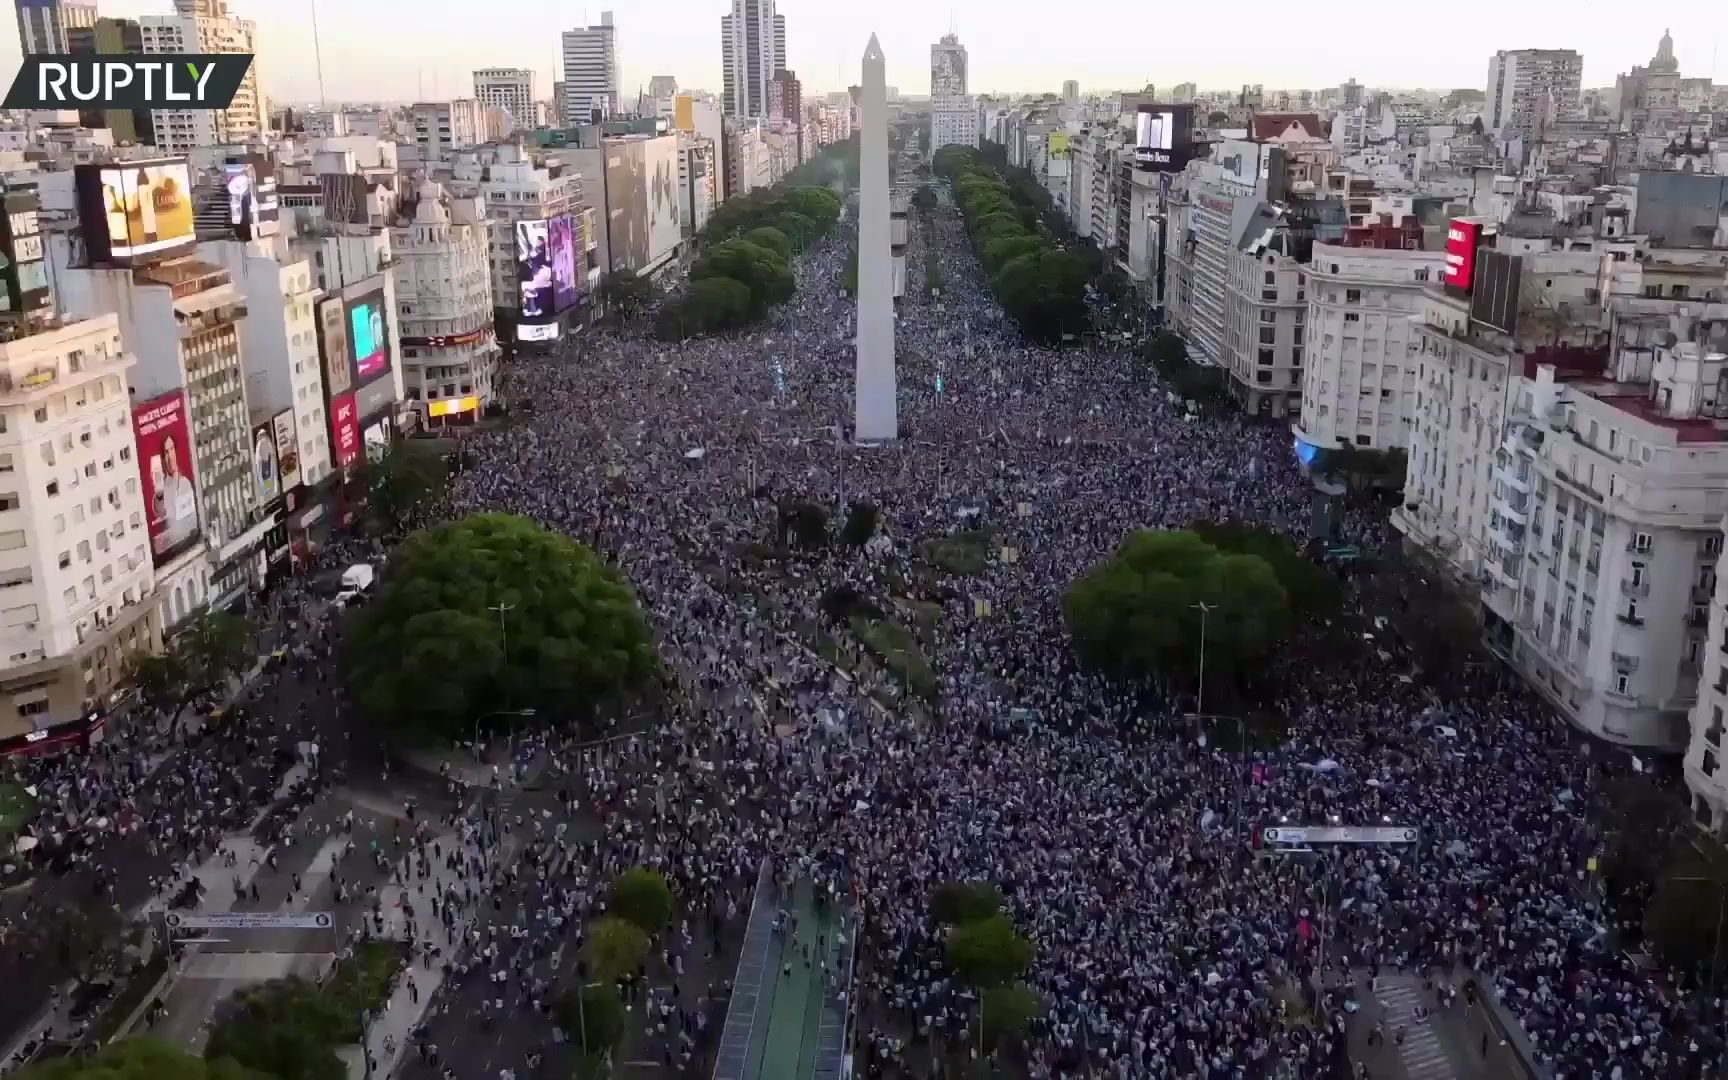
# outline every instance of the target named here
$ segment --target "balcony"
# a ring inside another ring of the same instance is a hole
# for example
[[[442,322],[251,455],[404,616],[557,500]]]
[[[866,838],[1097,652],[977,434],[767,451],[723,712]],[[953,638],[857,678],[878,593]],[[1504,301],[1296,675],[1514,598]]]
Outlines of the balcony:
[[[1630,627],[1639,628],[1643,627],[1646,621],[1643,617],[1626,613],[1622,613],[1616,616],[1619,622]]]
[[[1640,599],[1649,596],[1649,581],[1641,581],[1623,580],[1620,584],[1620,588],[1623,595],[1630,598]]]

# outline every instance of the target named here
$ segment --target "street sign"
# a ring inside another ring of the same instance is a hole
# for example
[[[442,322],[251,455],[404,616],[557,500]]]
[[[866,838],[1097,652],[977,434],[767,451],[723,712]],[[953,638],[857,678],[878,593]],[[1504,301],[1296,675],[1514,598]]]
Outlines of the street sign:
[[[334,924],[333,914],[326,912],[308,913],[237,912],[199,915],[170,912],[165,915],[166,926],[173,929],[331,929]]]
[[[1386,827],[1360,827],[1281,826],[1264,828],[1262,835],[1267,844],[1412,844],[1418,842],[1419,830],[1413,827],[1394,826]]]

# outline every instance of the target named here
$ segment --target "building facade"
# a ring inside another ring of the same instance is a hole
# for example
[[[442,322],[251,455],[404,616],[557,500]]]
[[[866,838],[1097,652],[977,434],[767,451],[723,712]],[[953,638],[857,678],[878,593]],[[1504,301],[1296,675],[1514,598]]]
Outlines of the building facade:
[[[741,119],[766,116],[768,110],[769,86],[775,74],[786,67],[786,30],[784,18],[776,13],[773,0],[732,0],[732,12],[721,18],[722,80],[723,85],[722,104],[726,116]]]
[[[401,208],[402,223],[392,229],[392,246],[396,256],[396,290],[403,352],[405,397],[420,413],[422,422],[432,427],[475,420],[492,401],[500,349],[494,331],[494,305],[488,231],[479,197],[451,198],[440,185],[426,181]]]
[[[1582,73],[1582,57],[1577,51],[1568,49],[1499,50],[1490,60],[1483,120],[1484,126],[1506,139],[1517,137],[1529,142],[1558,116],[1575,110],[1579,105]]]
[[[931,102],[932,118],[931,153],[950,145],[978,147],[980,127],[977,108],[968,95],[968,53],[955,34],[949,33],[931,46]]]
[[[154,573],[146,505],[142,494],[127,380],[132,358],[123,348],[118,317],[111,313],[0,342],[0,740],[44,741],[102,706],[123,680],[127,655],[155,651],[160,638],[153,607]]]
[[[483,107],[503,109],[510,117],[512,131],[535,128],[537,99],[535,93],[535,73],[531,69],[499,67],[476,70],[473,74],[475,100]]]
[[[421,161],[427,163],[446,162],[458,151],[470,148],[481,142],[481,104],[473,99],[456,99],[449,101],[415,103],[409,110],[413,141],[420,153]]]
[[[618,42],[612,11],[602,11],[600,23],[563,32],[562,38],[562,60],[564,99],[560,104],[565,125],[589,124],[619,112],[622,106],[621,71],[618,60]]]
[[[96,4],[75,2],[71,0],[15,0],[15,5],[21,51],[24,56],[70,52],[70,31],[93,26],[98,17]]]
[[[175,15],[139,17],[143,50],[148,53],[241,53],[255,56],[228,108],[219,110],[156,110],[151,113],[156,147],[167,153],[182,154],[194,148],[241,142],[267,133],[268,107],[260,86],[256,28],[254,22],[231,15],[226,0],[175,0]]]

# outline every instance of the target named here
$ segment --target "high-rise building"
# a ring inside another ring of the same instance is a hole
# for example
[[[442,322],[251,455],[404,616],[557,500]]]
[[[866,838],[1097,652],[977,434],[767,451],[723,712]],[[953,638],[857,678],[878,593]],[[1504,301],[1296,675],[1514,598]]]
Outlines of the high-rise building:
[[[515,68],[488,68],[476,70],[473,74],[475,99],[484,107],[501,108],[510,115],[512,131],[533,128],[535,117],[535,74],[531,69]]]
[[[69,45],[69,31],[95,25],[98,10],[94,3],[80,3],[69,0],[15,0],[21,52],[26,56],[44,53],[64,53],[72,51]]]
[[[392,229],[396,259],[396,293],[403,313],[400,328],[403,349],[405,394],[429,427],[476,421],[492,399],[499,349],[494,330],[494,303],[489,258],[489,236],[484,207],[477,194],[451,198],[440,184],[428,181],[402,204],[398,225]]]
[[[648,95],[656,100],[674,97],[678,92],[678,85],[676,77],[671,75],[655,75],[650,78],[648,85]]]
[[[1505,138],[1518,137],[1532,139],[1562,113],[1577,108],[1581,90],[1582,58],[1578,51],[1567,49],[1524,49],[1499,51],[1490,60],[1483,120],[1486,127]]]
[[[771,79],[768,91],[768,115],[770,120],[784,122],[797,126],[801,123],[802,105],[801,82],[793,72],[782,69]]]
[[[414,143],[418,147],[423,162],[447,161],[454,152],[472,147],[481,142],[481,105],[473,99],[457,99],[449,101],[415,103],[410,110]]]
[[[67,52],[75,54],[120,55],[137,54],[144,52],[142,27],[136,19],[100,17],[88,26],[67,26]],[[152,145],[156,134],[149,110],[80,110],[80,122],[84,127],[109,129],[117,145],[126,144]]]
[[[226,0],[175,0],[175,15],[143,16],[139,19],[143,50],[148,53],[227,53],[256,54],[256,27],[252,21],[230,15]],[[219,110],[152,110],[156,146],[167,153],[181,154],[195,147],[239,142],[267,131],[268,109],[259,83],[259,64],[255,56],[228,108]]]
[[[622,99],[617,37],[612,11],[602,11],[600,24],[564,31],[562,41],[565,100],[559,102],[565,124],[586,124],[594,122],[596,114],[603,118],[619,111]]]
[[[932,152],[948,145],[977,146],[979,131],[978,112],[968,95],[968,53],[955,34],[949,33],[931,46]]]
[[[1062,97],[1065,104],[1073,106],[1078,104],[1080,96],[1079,84],[1077,80],[1067,80],[1063,82]]]
[[[776,14],[773,0],[732,0],[732,13],[722,17],[721,33],[723,81],[723,105],[726,115],[739,118],[766,115],[770,82],[776,73],[786,67],[786,33],[784,17]]]
[[[123,346],[118,316],[111,312],[86,320],[48,327],[0,342],[0,460],[5,475],[0,494],[5,523],[0,528],[0,587],[5,593],[5,648],[0,653],[0,740],[21,739],[37,745],[80,737],[79,724],[121,683],[128,654],[154,651],[160,636],[150,604],[155,585],[151,535],[165,528],[146,504],[139,472],[144,448],[161,446],[161,436],[135,438],[127,370],[134,362]]]

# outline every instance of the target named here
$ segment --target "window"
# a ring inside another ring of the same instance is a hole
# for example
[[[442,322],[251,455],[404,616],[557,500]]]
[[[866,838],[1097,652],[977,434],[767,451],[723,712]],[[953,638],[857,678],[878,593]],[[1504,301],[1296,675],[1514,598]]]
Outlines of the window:
[[[17,493],[7,492],[5,493],[0,493],[0,512],[16,509],[21,504]]]
[[[1355,312],[1346,312],[1344,315],[1344,321],[1347,323],[1360,323],[1360,314]]]
[[[1275,343],[1276,337],[1276,327],[1262,327],[1259,332],[1259,337],[1260,343],[1270,345]]]
[[[58,566],[63,569],[69,568],[71,563],[71,555],[70,551],[61,551],[58,557]]]
[[[0,533],[0,550],[16,550],[25,547],[27,540],[26,533],[22,530],[14,530]]]
[[[51,497],[59,495],[59,486],[58,481],[50,481],[45,488],[46,494]]]
[[[1275,350],[1263,348],[1258,350],[1258,364],[1261,366],[1272,366],[1275,362]]]
[[[48,409],[44,406],[39,406],[34,409],[33,415],[36,422],[45,424],[48,420]]]
[[[1429,272],[1428,268],[1417,268],[1414,273],[1414,279],[1418,282],[1427,282],[1429,279]]]
[[[1619,695],[1625,696],[1629,696],[1629,684],[1630,676],[1623,673],[1619,673],[1615,675],[1614,684],[1614,692]]]
[[[1361,290],[1353,288],[1348,288],[1345,290],[1346,298],[1346,302],[1353,303],[1357,303],[1361,301]]]
[[[1260,323],[1275,323],[1276,319],[1276,313],[1274,310],[1267,309],[1260,311]]]
[[[1638,532],[1633,534],[1632,550],[1639,553],[1651,553],[1653,546],[1653,538],[1651,534],[1643,532]]]
[[[1355,438],[1356,444],[1360,446],[1369,446],[1371,443],[1371,436],[1367,434],[1358,434]]]

